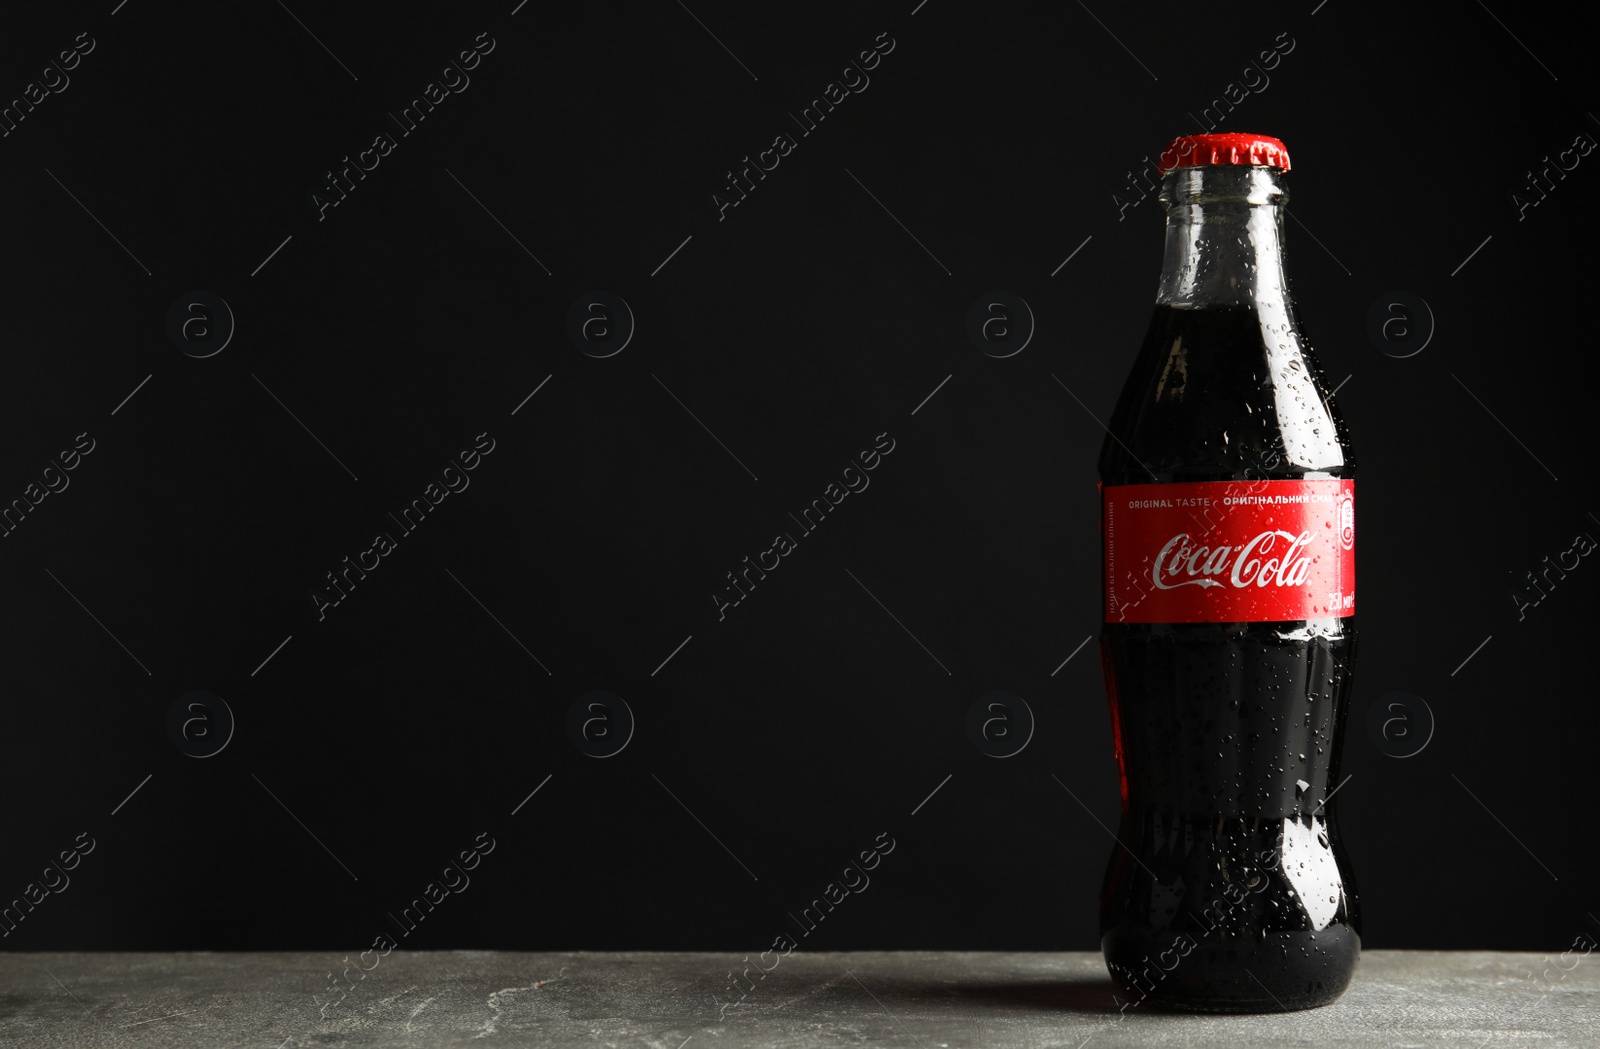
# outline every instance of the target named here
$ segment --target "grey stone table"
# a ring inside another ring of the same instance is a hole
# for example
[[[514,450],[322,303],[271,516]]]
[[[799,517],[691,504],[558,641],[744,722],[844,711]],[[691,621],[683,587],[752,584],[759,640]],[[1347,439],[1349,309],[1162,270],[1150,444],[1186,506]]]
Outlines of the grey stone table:
[[[0,1046],[15,1047],[147,1046],[294,1049],[301,1047],[464,1047],[633,1046],[665,1049],[762,1046],[795,1049],[841,1045],[932,1049],[1151,1046],[1541,1046],[1600,1046],[1600,957],[1478,952],[1366,952],[1351,990],[1332,1006],[1304,1012],[1246,1017],[1163,1014],[1146,1007],[1119,1014],[1101,959],[1093,953],[793,952],[762,979],[751,961],[750,984],[730,991],[730,970],[747,968],[742,955],[707,953],[397,952],[350,961],[332,953],[11,953],[0,955]],[[330,967],[343,993],[330,991]]]

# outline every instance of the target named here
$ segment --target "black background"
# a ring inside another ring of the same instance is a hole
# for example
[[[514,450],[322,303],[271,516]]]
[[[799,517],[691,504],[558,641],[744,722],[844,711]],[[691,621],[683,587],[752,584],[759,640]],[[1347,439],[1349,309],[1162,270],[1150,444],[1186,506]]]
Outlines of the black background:
[[[16,17],[0,39],[0,94],[12,99],[81,31],[96,40],[66,87],[0,139],[1,499],[19,497],[53,454],[88,432],[96,450],[0,544],[4,818],[0,898],[11,900],[82,830],[97,847],[3,942],[5,948],[365,948],[482,831],[498,844],[405,947],[760,949],[883,831],[897,846],[805,947],[1094,949],[1098,892],[1118,801],[1095,635],[1100,612],[1095,461],[1107,416],[1147,323],[1159,266],[1162,213],[1152,197],[1120,214],[1112,195],[1285,32],[1294,47],[1220,127],[1281,136],[1293,154],[1289,265],[1301,314],[1350,423],[1361,467],[1361,651],[1339,806],[1372,947],[1560,948],[1593,933],[1594,577],[1587,560],[1518,621],[1514,580],[1600,527],[1592,475],[1592,155],[1520,216],[1509,192],[1582,133],[1596,137],[1590,40],[1539,5],[1457,5],[1444,22],[1396,5],[1048,5],[664,4],[229,5],[104,0]],[[481,432],[497,442],[470,480],[320,622],[307,594]],[[880,433],[896,441],[870,481],[721,622],[709,595]],[[710,195],[883,32],[896,42],[870,79],[720,222]],[[496,43],[470,78],[320,221],[311,194],[485,30]],[[964,729],[969,704],[996,688],[1024,696],[1038,721],[1029,747],[1006,761],[980,755]],[[164,727],[172,701],[197,688],[225,697],[238,722],[227,749],[203,761],[179,753]],[[624,752],[596,761],[568,741],[567,708],[591,689],[624,696],[638,723]],[[621,354],[587,357],[564,334],[569,305],[596,288],[626,299],[638,328]],[[1027,299],[1038,330],[1020,355],[986,357],[965,333],[972,300],[999,289]],[[1369,707],[1399,689],[1424,697],[1438,723],[1428,747],[1406,760],[1382,754],[1364,730]],[[223,352],[198,360],[168,340],[167,309],[196,289],[227,300],[238,328]],[[1400,359],[1368,340],[1368,307],[1396,289],[1425,298],[1438,325],[1425,351]]]

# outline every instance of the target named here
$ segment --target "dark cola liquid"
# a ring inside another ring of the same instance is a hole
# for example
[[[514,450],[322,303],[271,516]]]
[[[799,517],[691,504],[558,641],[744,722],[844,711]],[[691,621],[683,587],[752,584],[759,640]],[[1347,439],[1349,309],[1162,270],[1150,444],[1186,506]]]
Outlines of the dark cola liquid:
[[[1360,948],[1356,890],[1334,821],[1339,751],[1355,646],[1354,618],[1292,622],[1147,624],[1106,622],[1100,640],[1124,804],[1119,839],[1104,880],[1101,911],[1102,951],[1124,995],[1143,1002],[1204,1011],[1269,1011],[1314,1007],[1337,999],[1351,980]],[[1264,325],[1255,307],[1158,308],[1133,372],[1115,411],[1099,463],[1103,485],[1352,476],[1353,463],[1342,422],[1331,408],[1313,358],[1282,325]]]

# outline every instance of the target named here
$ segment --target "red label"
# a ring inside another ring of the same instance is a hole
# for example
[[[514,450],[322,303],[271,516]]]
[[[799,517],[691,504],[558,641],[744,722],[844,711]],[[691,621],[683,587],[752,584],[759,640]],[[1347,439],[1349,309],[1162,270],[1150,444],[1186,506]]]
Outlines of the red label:
[[[1122,485],[1102,487],[1106,620],[1110,622],[1159,623],[1287,621],[1354,615],[1354,481],[1331,479]]]

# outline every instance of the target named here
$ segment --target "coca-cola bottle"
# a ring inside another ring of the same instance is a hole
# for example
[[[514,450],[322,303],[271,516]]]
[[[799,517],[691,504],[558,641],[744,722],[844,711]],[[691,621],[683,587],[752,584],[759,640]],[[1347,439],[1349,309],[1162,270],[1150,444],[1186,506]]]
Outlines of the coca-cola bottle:
[[[1105,613],[1100,645],[1120,780],[1123,819],[1101,892],[1102,949],[1113,978],[1132,999],[1203,1011],[1273,1011],[1325,1005],[1346,990],[1359,956],[1359,923],[1354,882],[1335,825],[1333,799],[1355,647],[1353,457],[1339,413],[1296,318],[1284,273],[1283,224],[1289,156],[1279,140],[1241,133],[1179,137],[1161,156],[1166,243],[1154,317],[1113,415],[1100,458]]]

